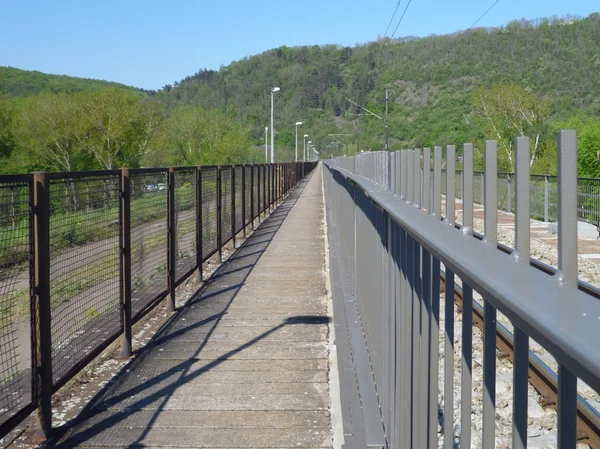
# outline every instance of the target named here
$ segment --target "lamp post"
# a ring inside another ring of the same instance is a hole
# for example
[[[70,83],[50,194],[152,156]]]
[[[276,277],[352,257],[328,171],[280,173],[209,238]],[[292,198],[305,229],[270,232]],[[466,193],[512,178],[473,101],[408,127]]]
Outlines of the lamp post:
[[[274,163],[274,147],[275,149],[274,142],[274,93],[279,92],[281,89],[278,87],[274,87],[272,88],[271,89],[271,163]]]
[[[303,157],[303,162],[306,162],[306,138],[310,136],[307,134],[304,135]]]
[[[298,162],[298,126],[302,125],[304,123],[302,122],[296,122],[295,125],[295,162]]]
[[[265,127],[265,163],[268,163],[268,127]]]
[[[312,142],[313,141],[309,141],[307,142],[306,153],[306,160],[309,161],[310,161],[310,150]]]

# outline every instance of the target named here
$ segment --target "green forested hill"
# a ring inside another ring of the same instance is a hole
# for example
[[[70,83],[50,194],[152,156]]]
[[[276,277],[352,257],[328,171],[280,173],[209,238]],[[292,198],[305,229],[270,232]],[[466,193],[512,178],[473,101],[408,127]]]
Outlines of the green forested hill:
[[[25,172],[37,169],[59,171],[103,168],[119,166],[182,165],[263,161],[262,150],[251,150],[264,143],[264,127],[270,125],[270,87],[281,87],[275,99],[276,160],[292,160],[295,143],[295,122],[301,121],[299,145],[306,133],[325,156],[384,149],[384,122],[352,104],[348,98],[380,116],[385,114],[385,90],[390,90],[389,113],[390,150],[474,142],[479,169],[484,138],[499,140],[499,169],[512,170],[511,138],[522,134],[532,136],[533,173],[552,173],[556,168],[555,130],[574,127],[579,133],[579,175],[600,177],[600,165],[596,160],[596,151],[600,150],[600,13],[582,19],[567,18],[512,22],[503,27],[421,38],[387,39],[346,48],[334,45],[277,48],[233,63],[217,71],[203,70],[157,92],[147,92],[114,83],[0,67],[0,172]],[[118,115],[120,126],[113,126]]]
[[[77,92],[88,90],[96,90],[100,88],[108,86],[135,90],[141,90],[121,84],[107,81],[74,77],[63,75],[55,75],[34,71],[21,70],[16,68],[0,66],[0,94],[4,94],[15,97],[33,96],[42,93]]]
[[[303,128],[321,148],[341,148],[343,152],[359,149],[382,149],[385,125],[375,117],[355,115],[360,111],[345,99],[351,99],[380,115],[384,113],[385,88],[392,90],[390,97],[390,148],[395,148],[453,143],[484,138],[485,126],[472,111],[472,93],[480,86],[490,87],[495,83],[513,83],[552,105],[542,126],[541,138],[546,138],[553,123],[575,117],[600,117],[600,14],[593,14],[582,20],[561,19],[513,22],[504,27],[493,29],[477,29],[461,34],[379,41],[353,47],[325,46],[278,48],[231,64],[218,71],[201,71],[173,86],[166,86],[159,95],[167,104],[190,103],[220,110],[251,128],[253,137],[258,144],[264,137],[264,126],[269,125],[270,87],[279,85],[283,90],[276,96],[276,127],[278,140],[291,149],[294,144],[294,123],[299,120],[307,122]],[[327,137],[333,133],[354,133],[353,137],[335,138]]]

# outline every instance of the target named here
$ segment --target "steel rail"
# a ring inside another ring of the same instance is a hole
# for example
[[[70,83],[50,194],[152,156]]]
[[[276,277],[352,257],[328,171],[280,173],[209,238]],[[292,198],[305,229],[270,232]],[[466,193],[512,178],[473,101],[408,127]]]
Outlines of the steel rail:
[[[542,397],[542,405],[556,408],[558,395],[558,375],[534,353],[529,349],[529,382]],[[593,449],[600,449],[600,413],[596,410],[582,397],[578,393],[577,400],[577,436],[578,442],[586,443]],[[514,347],[514,336],[505,326],[498,322],[496,344],[497,348],[504,353],[513,361]],[[478,301],[473,300],[473,322],[483,333],[484,313],[483,307]],[[454,301],[460,311],[462,307],[462,288],[454,282]],[[553,269],[544,264],[540,267],[536,266],[536,260],[531,261],[532,266],[546,272]],[[440,275],[441,292],[445,291],[445,274],[441,270]],[[513,250],[503,244],[502,251],[509,253]],[[587,287],[583,285],[579,289],[585,291]],[[481,238],[480,234],[475,238]]]

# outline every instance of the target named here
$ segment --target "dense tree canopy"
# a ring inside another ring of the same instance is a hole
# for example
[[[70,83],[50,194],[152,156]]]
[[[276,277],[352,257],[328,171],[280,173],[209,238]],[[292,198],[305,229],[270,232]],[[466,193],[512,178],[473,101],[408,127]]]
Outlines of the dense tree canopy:
[[[414,148],[474,142],[477,155],[481,155],[484,139],[497,139],[500,146],[500,168],[512,169],[512,138],[525,134],[532,138],[532,172],[555,172],[555,128],[565,125],[576,126],[581,135],[581,144],[591,148],[600,145],[592,128],[600,113],[600,13],[583,19],[565,18],[515,21],[496,29],[475,28],[464,34],[381,40],[350,48],[333,45],[277,48],[214,70],[202,70],[180,81],[169,84],[155,94],[100,81],[55,76],[0,67],[0,92],[10,96],[0,96],[0,170],[4,172],[36,169],[63,170],[148,165],[167,165],[263,161],[264,127],[270,125],[270,87],[282,87],[275,97],[275,132],[277,160],[292,160],[295,146],[295,123],[302,120],[301,135],[307,134],[324,156],[384,149],[384,122],[386,89],[390,91],[389,110],[390,149]],[[591,165],[580,161],[580,173],[595,173]],[[377,114],[367,114],[356,103]]]

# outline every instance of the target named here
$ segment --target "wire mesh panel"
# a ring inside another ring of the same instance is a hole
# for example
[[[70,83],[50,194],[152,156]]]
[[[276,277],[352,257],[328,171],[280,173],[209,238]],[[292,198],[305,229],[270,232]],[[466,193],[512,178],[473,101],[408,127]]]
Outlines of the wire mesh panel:
[[[30,198],[30,178],[25,176],[0,176],[0,427],[9,419],[29,405],[32,401],[30,375],[31,371],[30,330],[29,308],[30,304],[29,286],[30,280],[31,223],[29,210]]]
[[[53,381],[54,386],[66,380],[89,360],[95,350],[118,334],[122,328],[119,313],[120,285],[120,225],[119,221],[120,199],[120,171],[72,174],[52,174],[50,184],[50,296],[52,315],[52,347]]]
[[[167,257],[167,174],[166,170],[147,172],[139,170],[132,170],[130,175],[131,221],[131,264],[132,312],[134,317],[145,309],[157,299],[163,297],[167,291],[166,269]]]
[[[499,173],[497,179],[497,199],[498,209],[503,210],[509,212],[514,212],[515,201],[514,192],[515,194],[514,183],[514,175],[507,173]]]
[[[252,166],[244,166],[245,180],[245,215],[246,223],[243,225],[250,223],[252,218],[251,201],[250,199],[252,194],[251,187]]]
[[[201,206],[202,210],[202,221],[201,225],[202,233],[202,251],[203,259],[205,259],[217,251],[217,186],[217,171],[216,167],[202,167],[202,202]]]
[[[600,223],[600,180],[596,179],[591,179],[579,178],[578,183],[577,199],[578,207],[578,218],[581,220],[586,220],[596,224]]]
[[[196,268],[196,171],[194,168],[176,169],[175,176],[175,203],[176,249],[175,253],[176,257],[176,281],[178,282],[188,275]]]
[[[231,204],[231,195],[232,191],[231,186],[231,166],[223,166],[221,169],[221,222],[221,232],[223,244],[232,238],[231,231],[231,221],[232,217]]]
[[[235,166],[235,208],[236,206],[235,215],[235,229],[236,233],[240,232],[243,228],[242,211],[243,205],[244,205],[242,200],[243,196],[242,185],[242,178],[243,166]]]

